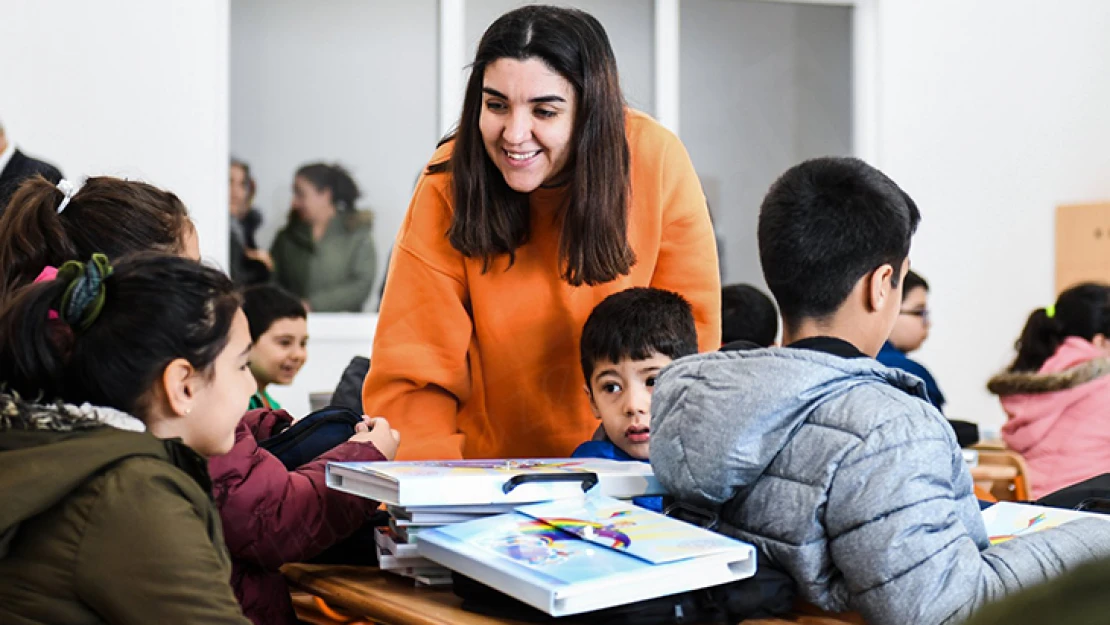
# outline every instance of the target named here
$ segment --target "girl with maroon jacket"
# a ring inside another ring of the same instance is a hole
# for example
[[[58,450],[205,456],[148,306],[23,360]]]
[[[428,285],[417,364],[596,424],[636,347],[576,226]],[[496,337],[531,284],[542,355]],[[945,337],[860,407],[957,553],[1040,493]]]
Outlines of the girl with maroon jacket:
[[[228,454],[209,460],[214,495],[223,523],[225,540],[232,557],[232,586],[246,616],[256,625],[297,624],[287,585],[279,570],[283,564],[310,559],[351,534],[363,525],[380,504],[371,500],[344,494],[325,487],[325,467],[328,462],[392,460],[400,439],[384,418],[367,419],[350,440],[291,472],[278,459],[256,443],[280,432],[293,421],[285,411],[257,410],[246,413],[236,430],[234,447]]]
[[[325,483],[326,462],[392,460],[398,445],[397,435],[384,419],[368,419],[357,426],[354,437],[292,472],[276,457],[257,444],[281,432],[291,424],[292,419],[285,411],[264,409],[248,411],[237,427],[234,447],[227,455],[209,460],[209,469],[233,566],[231,582],[245,615],[257,625],[280,625],[297,623],[288,590],[279,568],[282,564],[310,559],[357,531],[377,508],[378,502],[329,490]],[[260,394],[270,381],[288,385],[305,358],[305,309],[299,300],[269,285],[245,289],[243,310],[247,317],[252,341],[251,370],[259,384]],[[285,336],[291,327],[299,327],[300,340]],[[292,371],[286,380],[276,373],[284,368]],[[261,405],[275,408],[271,400]]]

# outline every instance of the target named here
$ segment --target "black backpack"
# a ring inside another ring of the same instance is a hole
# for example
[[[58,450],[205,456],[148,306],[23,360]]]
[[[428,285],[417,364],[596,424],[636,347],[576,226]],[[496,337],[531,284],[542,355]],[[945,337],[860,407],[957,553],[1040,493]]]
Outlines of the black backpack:
[[[649,599],[625,605],[563,617],[554,617],[457,572],[452,573],[454,593],[463,599],[462,609],[496,618],[537,623],[557,623],[570,621],[578,625],[621,625],[722,624],[733,625],[747,618],[768,618],[788,612],[793,608],[795,596],[795,585],[789,575],[762,564],[753,577],[717,586]]]
[[[288,470],[294,470],[348,440],[355,432],[355,426],[362,421],[362,416],[349,408],[330,406],[309,414],[275,436],[258,442],[259,447],[269,452],[280,460]]]
[[[1106,473],[1058,490],[1045,496],[1032,503],[1043,506],[1103,513],[1110,513],[1110,473]]]

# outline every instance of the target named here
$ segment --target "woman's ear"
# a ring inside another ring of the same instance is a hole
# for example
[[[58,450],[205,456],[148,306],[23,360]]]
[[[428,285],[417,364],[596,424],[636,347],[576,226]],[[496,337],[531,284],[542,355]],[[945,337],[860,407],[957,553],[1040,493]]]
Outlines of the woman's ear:
[[[175,416],[184,416],[191,413],[197,394],[197,380],[196,371],[188,361],[181,357],[170,362],[163,371],[162,380],[162,391],[166,399],[171,414]]]

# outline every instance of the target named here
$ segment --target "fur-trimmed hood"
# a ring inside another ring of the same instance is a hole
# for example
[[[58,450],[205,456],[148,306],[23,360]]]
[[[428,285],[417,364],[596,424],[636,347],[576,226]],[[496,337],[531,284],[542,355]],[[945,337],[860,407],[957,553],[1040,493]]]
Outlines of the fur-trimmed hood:
[[[993,394],[1000,396],[1027,394],[1040,394],[1072,389],[1110,374],[1110,358],[1098,358],[1060,371],[1048,372],[1005,372],[992,377],[988,383],[987,388]]]
[[[994,377],[987,386],[991,392],[997,394],[1008,419],[1000,431],[1006,444],[1025,458],[1029,468],[1029,481],[1035,498],[1103,472],[1110,458],[1110,411],[1107,399],[1110,395],[1110,360],[1103,349],[1079,337],[1068,337],[1037,372],[1004,373]]]
[[[26,401],[13,394],[0,393],[0,502],[0,559],[6,555],[8,545],[21,523],[53,507],[94,476],[128,458],[142,456],[166,460],[185,471],[206,489],[210,488],[203,460],[178,441],[163,441],[148,433],[143,423],[133,416],[114,409],[88,405],[44,404]]]

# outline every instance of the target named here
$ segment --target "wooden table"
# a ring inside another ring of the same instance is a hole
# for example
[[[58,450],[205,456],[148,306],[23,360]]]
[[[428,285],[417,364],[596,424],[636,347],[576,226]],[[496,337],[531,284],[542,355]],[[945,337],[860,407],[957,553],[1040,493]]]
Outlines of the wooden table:
[[[462,600],[447,589],[414,587],[412,580],[380,571],[372,567],[313,565],[294,564],[285,566],[282,570],[291,587],[321,598],[333,609],[384,625],[527,625],[520,621],[493,618],[466,611],[461,608]],[[759,619],[743,621],[745,625],[862,625],[863,621],[849,615],[827,615],[813,608],[802,606],[796,615],[778,619]]]

